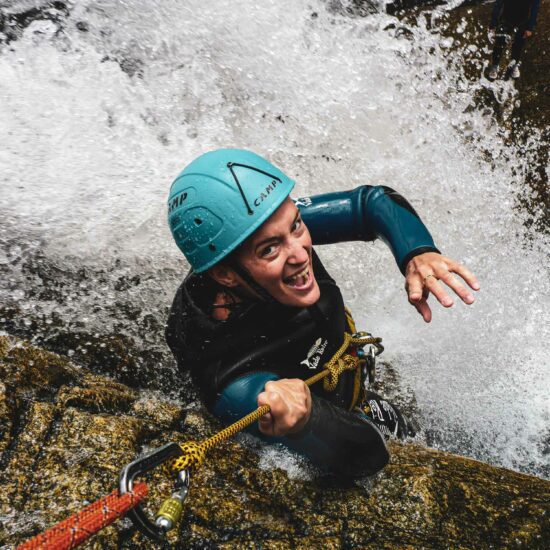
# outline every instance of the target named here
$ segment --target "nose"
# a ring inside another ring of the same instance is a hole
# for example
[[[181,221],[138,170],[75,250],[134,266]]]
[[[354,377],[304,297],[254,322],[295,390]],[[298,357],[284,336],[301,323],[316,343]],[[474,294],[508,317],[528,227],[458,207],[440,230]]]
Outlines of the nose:
[[[288,244],[288,254],[287,261],[292,264],[300,265],[301,264],[305,264],[309,259],[309,254],[306,248],[300,239],[292,239]]]

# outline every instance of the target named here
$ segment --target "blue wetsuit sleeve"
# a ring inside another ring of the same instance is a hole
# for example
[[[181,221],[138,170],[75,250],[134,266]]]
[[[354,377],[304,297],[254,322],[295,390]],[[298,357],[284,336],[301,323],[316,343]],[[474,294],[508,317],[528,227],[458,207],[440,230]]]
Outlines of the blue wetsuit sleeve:
[[[504,0],[496,0],[494,5],[493,7],[491,19],[490,28],[496,28],[502,9]]]
[[[383,468],[389,460],[389,454],[386,448],[383,436],[375,426],[361,415],[343,410],[312,394],[312,410],[310,418],[303,431],[298,434],[284,437],[269,437],[260,432],[256,422],[245,430],[271,444],[278,443],[310,459],[313,463],[322,468],[328,468],[337,473],[352,475],[371,475]],[[257,408],[257,397],[264,389],[266,382],[280,379],[277,375],[267,372],[256,372],[240,378],[230,383],[221,393],[212,411],[215,416],[225,424],[233,423]]]
[[[299,199],[295,201],[310,232],[314,244],[330,244],[347,241],[370,241],[380,238],[389,246],[402,273],[411,258],[425,252],[439,252],[428,230],[412,206],[398,193],[389,187],[365,185],[350,191],[336,192]]]
[[[527,26],[527,30],[532,31],[533,31],[536,24],[537,17],[540,6],[540,0],[534,0],[531,8],[530,17]]]
[[[223,424],[228,425],[235,422],[246,415],[254,411],[257,407],[257,396],[264,391],[265,384],[270,381],[279,380],[280,376],[267,372],[260,372],[251,374],[240,378],[229,384],[221,393],[212,412]],[[279,443],[294,451],[306,456],[319,465],[326,464],[330,450],[325,444],[309,434],[299,437],[273,437],[267,436],[259,431],[258,423],[254,423],[245,430],[249,433],[269,443]]]

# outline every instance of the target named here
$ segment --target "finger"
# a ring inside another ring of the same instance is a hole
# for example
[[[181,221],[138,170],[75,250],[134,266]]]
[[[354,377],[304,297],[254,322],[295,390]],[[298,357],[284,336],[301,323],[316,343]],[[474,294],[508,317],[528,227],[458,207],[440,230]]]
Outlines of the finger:
[[[440,280],[444,282],[448,286],[461,298],[464,303],[468,304],[472,304],[475,300],[475,299],[471,292],[450,272],[446,272],[440,276]]]
[[[284,404],[277,394],[274,394],[271,403],[272,412],[271,415],[271,423],[265,422],[266,432],[273,436],[284,436],[288,431],[289,427],[288,420]]]
[[[275,425],[272,417],[269,413],[261,417],[258,423],[259,430],[263,433],[267,435],[274,435],[274,427]]]
[[[417,274],[411,274],[407,276],[406,281],[405,288],[407,292],[409,301],[413,304],[421,300],[423,292],[423,286],[421,277]]]
[[[420,301],[420,302],[412,304],[423,318],[423,320],[427,323],[431,322],[432,316],[432,312],[430,307],[425,299],[424,299]]]
[[[258,395],[257,400],[258,408],[266,405],[270,407],[270,411],[264,414],[260,419],[260,421],[263,419],[269,419],[270,422],[273,422],[276,415],[276,412],[275,413],[277,406],[278,398],[278,394],[271,392],[264,391]]]
[[[259,419],[260,424],[268,426],[272,425],[274,422],[274,418],[272,414],[268,412]]]
[[[436,298],[444,307],[451,307],[454,303],[452,299],[449,295],[445,290],[443,286],[434,275],[433,277],[425,277],[425,286]]]
[[[453,272],[461,276],[472,289],[476,290],[476,291],[480,289],[480,285],[477,279],[473,273],[468,269],[464,266],[456,262],[449,262],[449,271]]]
[[[257,401],[258,407],[264,406],[265,405],[269,405],[269,400],[268,395],[266,391],[264,391],[257,396]]]
[[[261,432],[267,435],[274,435],[274,425],[275,421],[273,415],[269,412],[268,412],[259,419],[258,423],[258,427]],[[263,392],[258,395],[257,400],[258,406],[260,407],[264,405],[270,405],[270,400],[269,396],[267,392]]]

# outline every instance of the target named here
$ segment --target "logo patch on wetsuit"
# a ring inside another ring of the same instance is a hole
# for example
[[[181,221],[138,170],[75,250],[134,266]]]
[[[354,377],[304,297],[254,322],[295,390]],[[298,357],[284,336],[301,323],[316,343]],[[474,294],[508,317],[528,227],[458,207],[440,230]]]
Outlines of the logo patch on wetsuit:
[[[302,198],[294,199],[294,202],[297,207],[306,207],[311,206],[312,202],[311,198],[307,197]]]
[[[307,354],[307,358],[299,363],[305,366],[310,369],[316,369],[320,361],[320,359],[328,344],[328,339],[318,338],[310,349]]]

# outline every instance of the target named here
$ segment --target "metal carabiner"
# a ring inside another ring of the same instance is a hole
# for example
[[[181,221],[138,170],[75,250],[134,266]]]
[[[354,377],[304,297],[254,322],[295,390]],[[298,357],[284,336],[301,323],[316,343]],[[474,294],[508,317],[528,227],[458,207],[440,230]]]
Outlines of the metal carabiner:
[[[189,470],[181,470],[178,474],[175,486],[175,490],[169,498],[164,501],[157,514],[155,524],[156,526],[166,532],[175,527],[180,521],[183,511],[183,504],[188,494],[190,477]]]
[[[358,350],[358,357],[364,361],[364,368],[370,384],[373,384],[375,381],[376,367],[376,358],[377,354],[374,345],[370,345],[367,351],[363,349]]]
[[[376,370],[376,354],[374,346],[370,346],[368,354],[367,353],[365,357],[366,363],[366,368],[368,376],[369,383],[372,384],[375,382]]]
[[[384,351],[384,347],[381,343],[382,339],[378,338],[374,343],[368,342],[364,344],[357,344],[358,350],[367,345],[376,350],[375,355],[378,356]],[[374,337],[370,333],[363,331],[351,335],[355,338],[369,340]]]
[[[133,487],[133,482],[136,477],[145,473],[161,465],[172,458],[180,456],[184,453],[181,448],[177,443],[170,443],[160,448],[149,453],[135,460],[124,467],[121,471],[119,478],[119,491],[121,495],[132,491]],[[160,526],[150,521],[140,504],[130,510],[126,515],[142,533],[156,541],[161,541],[166,531],[163,525]],[[189,482],[189,477],[187,474],[186,481],[186,495]]]

